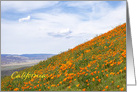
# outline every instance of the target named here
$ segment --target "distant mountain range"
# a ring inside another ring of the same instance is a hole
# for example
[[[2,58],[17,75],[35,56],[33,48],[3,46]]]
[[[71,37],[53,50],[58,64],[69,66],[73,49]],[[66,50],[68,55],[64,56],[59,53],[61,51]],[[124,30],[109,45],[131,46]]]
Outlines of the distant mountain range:
[[[16,54],[1,54],[1,65],[9,64],[14,63],[18,63],[27,62],[33,60],[45,60],[50,57],[54,56],[56,54],[24,54],[20,55]]]

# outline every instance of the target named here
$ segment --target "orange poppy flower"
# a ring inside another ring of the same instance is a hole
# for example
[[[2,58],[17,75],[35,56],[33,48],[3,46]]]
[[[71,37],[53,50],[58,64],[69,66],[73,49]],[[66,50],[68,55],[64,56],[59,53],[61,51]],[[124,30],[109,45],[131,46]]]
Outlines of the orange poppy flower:
[[[104,87],[107,89],[108,89],[108,86]]]
[[[88,82],[88,80],[85,81]]]
[[[18,91],[19,89],[20,88],[15,88],[14,91]]]
[[[87,89],[85,88],[83,89],[81,90],[84,91]]]
[[[95,78],[93,78],[92,81],[95,81]]]
[[[121,85],[117,85],[117,88],[121,87],[119,86]]]
[[[90,74],[93,75],[93,72]]]
[[[101,79],[98,79],[99,82],[101,82]]]
[[[125,90],[123,89],[125,88],[120,88],[121,91]]]
[[[78,87],[81,85],[79,84],[75,85]]]

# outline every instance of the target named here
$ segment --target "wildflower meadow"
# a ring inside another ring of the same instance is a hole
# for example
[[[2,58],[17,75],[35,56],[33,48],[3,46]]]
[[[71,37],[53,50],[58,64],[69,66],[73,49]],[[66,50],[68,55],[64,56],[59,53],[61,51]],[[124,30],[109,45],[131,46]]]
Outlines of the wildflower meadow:
[[[11,76],[7,76],[1,79],[1,90],[4,91],[125,91],[126,89],[126,23],[124,23],[105,33],[95,37],[87,42],[86,42],[66,51],[47,59],[48,60],[42,61],[36,65],[30,67],[25,69],[18,72],[14,72]]]

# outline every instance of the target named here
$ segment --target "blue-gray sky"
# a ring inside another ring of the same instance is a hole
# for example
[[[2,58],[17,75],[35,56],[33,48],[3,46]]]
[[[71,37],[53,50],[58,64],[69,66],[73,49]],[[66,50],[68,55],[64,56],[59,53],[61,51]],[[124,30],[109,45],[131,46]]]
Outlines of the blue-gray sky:
[[[124,1],[2,1],[1,4],[1,53],[4,54],[23,54],[40,53],[44,53],[57,54],[61,52],[65,51],[91,39],[97,35],[97,34],[101,34],[106,32],[112,29],[116,26],[122,24],[126,22],[126,2]]]

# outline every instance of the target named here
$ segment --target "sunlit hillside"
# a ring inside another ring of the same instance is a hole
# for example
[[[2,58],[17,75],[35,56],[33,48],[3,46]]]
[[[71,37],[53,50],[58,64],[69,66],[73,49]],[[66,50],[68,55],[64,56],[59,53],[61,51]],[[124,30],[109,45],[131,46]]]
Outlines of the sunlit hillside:
[[[13,79],[9,76],[2,78],[1,83],[1,89],[2,91],[6,90],[6,91],[10,90],[19,91],[17,90],[26,91],[121,91],[126,90],[126,23],[125,23],[114,28],[114,29],[107,32],[94,38],[89,41],[79,45],[74,48],[60,54],[54,56],[50,58],[45,61],[42,61],[38,64],[29,68],[27,68],[19,72],[14,73],[12,77]]]

